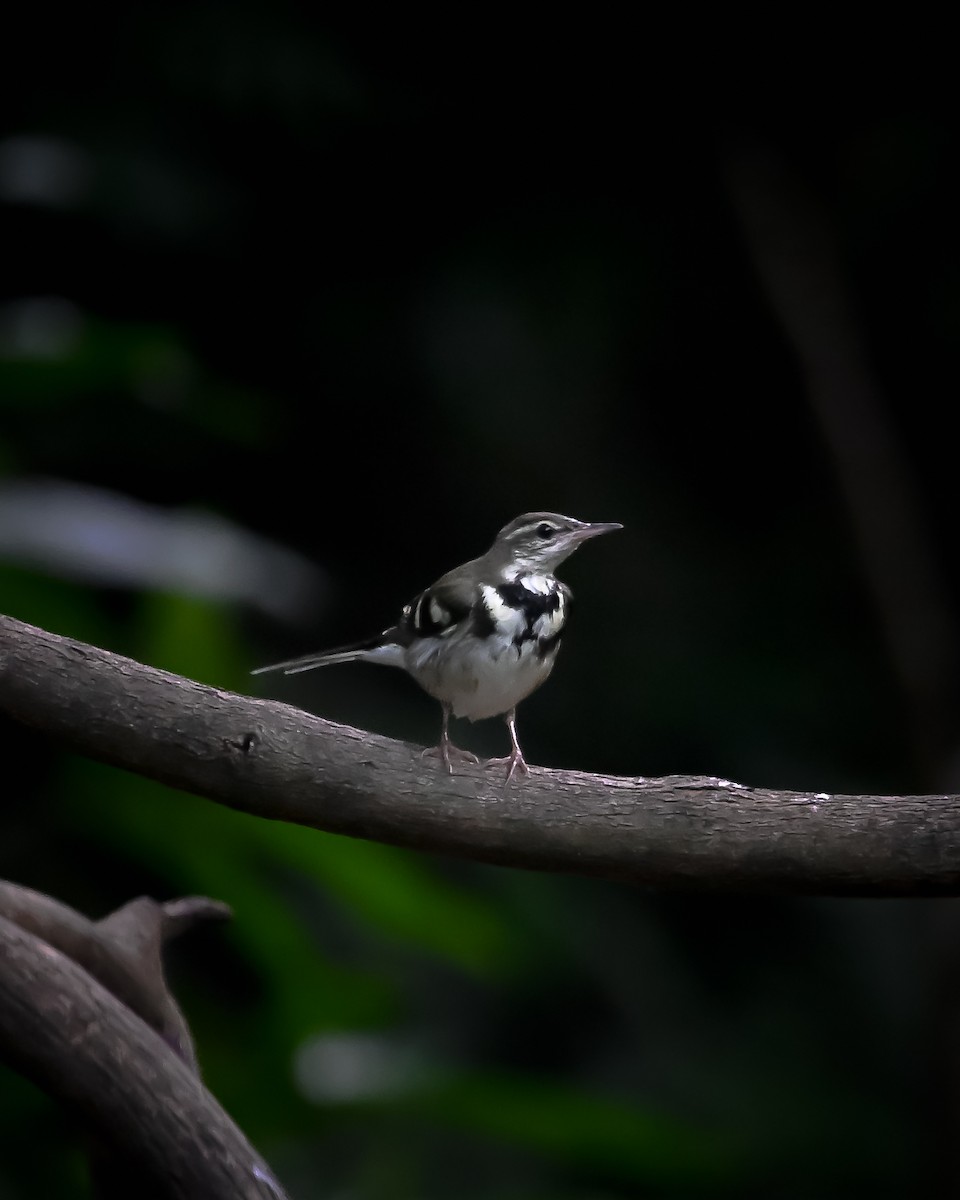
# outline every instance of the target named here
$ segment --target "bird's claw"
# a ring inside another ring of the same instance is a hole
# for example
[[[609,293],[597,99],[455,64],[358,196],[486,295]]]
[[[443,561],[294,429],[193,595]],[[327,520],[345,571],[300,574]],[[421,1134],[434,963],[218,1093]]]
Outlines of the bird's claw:
[[[453,765],[455,761],[464,764],[478,765],[479,761],[478,757],[471,752],[458,747],[451,742],[448,741],[437,746],[425,748],[421,753],[421,757],[440,757],[448,774],[454,774]]]
[[[526,775],[530,772],[522,753],[513,753],[505,757],[488,759],[485,765],[485,769],[507,765],[508,769],[505,782],[509,783],[516,772]]]

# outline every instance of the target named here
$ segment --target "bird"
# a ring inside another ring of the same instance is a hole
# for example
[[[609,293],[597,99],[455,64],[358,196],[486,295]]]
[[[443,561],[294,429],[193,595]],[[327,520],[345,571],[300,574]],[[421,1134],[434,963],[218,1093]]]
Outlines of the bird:
[[[454,745],[448,728],[451,716],[472,721],[500,716],[506,721],[511,747],[509,756],[488,760],[487,766],[507,766],[506,782],[529,771],[516,734],[516,706],[544,682],[554,667],[573,594],[553,573],[584,541],[623,528],[619,523],[589,523],[551,512],[528,512],[505,524],[487,552],[448,572],[403,607],[398,622],[367,640],[257,668],[252,675],[278,671],[290,675],[343,663],[370,662],[402,668],[443,707],[440,744],[422,753],[439,757],[451,776],[456,762],[478,764],[477,756]]]

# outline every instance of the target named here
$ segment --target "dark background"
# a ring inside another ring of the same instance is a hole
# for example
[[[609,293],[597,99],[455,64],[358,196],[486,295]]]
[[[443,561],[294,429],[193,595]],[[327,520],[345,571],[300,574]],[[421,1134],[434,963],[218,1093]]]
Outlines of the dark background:
[[[219,686],[275,696],[328,717],[427,744],[438,736],[437,707],[401,674],[362,667],[252,682],[250,667],[378,630],[432,577],[482,550],[516,513],[544,507],[627,527],[583,551],[562,570],[577,596],[572,626],[552,682],[520,709],[520,735],[530,762],[632,774],[707,773],[774,788],[896,792],[958,789],[955,417],[960,309],[956,111],[934,43],[913,46],[909,28],[842,34],[833,27],[671,27],[663,16],[620,27],[583,15],[568,27],[341,13],[332,18],[285,5],[199,3],[64,15],[38,9],[7,38],[0,173],[0,609]],[[234,906],[235,922],[174,949],[172,976],[192,1022],[207,1082],[298,1197],[408,1198],[824,1197],[929,1190],[954,1169],[958,1084],[956,903],[686,896],[448,862],[257,821],[53,750],[7,725],[0,874],[99,915],[137,894],[208,893]],[[82,1195],[81,1151],[72,1131],[39,1093],[0,1075],[0,1196]],[[456,729],[461,744],[504,754],[501,724]]]

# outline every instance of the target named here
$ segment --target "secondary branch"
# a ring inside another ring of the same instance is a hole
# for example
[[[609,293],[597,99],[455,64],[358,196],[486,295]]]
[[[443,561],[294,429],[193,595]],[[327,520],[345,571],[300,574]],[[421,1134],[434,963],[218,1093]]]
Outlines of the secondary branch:
[[[99,1194],[177,1197],[188,1200],[283,1200],[283,1192],[268,1167],[199,1080],[187,1030],[161,976],[160,944],[196,921],[224,916],[226,907],[197,897],[160,905],[142,897],[101,922],[93,922],[54,900],[18,886],[0,882],[0,1057],[64,1104],[79,1118],[89,1136],[91,1167]]]

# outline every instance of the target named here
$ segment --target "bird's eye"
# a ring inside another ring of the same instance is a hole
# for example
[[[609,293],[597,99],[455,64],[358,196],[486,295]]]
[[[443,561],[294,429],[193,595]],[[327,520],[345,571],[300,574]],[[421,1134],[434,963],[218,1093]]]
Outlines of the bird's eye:
[[[546,540],[552,538],[556,532],[554,527],[547,523],[541,523],[536,530],[537,535],[541,538]]]

